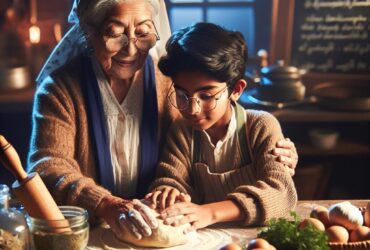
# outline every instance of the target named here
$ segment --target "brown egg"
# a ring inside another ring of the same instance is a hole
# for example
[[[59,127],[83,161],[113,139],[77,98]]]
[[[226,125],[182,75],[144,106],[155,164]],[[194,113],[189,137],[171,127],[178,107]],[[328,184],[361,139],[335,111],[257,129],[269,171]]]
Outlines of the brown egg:
[[[350,233],[349,241],[352,242],[363,241],[370,240],[370,228],[366,226],[360,226],[360,227],[354,230]]]
[[[329,227],[330,226],[329,219],[329,213],[327,208],[323,206],[316,206],[312,211],[311,210],[310,217],[318,219],[323,223],[325,227]]]
[[[315,228],[320,231],[325,231],[325,227],[323,223],[319,220],[314,218],[309,218],[305,219],[300,223],[298,227],[301,229],[303,229],[307,227],[308,225],[312,225]]]
[[[256,238],[256,239],[250,241],[248,245],[247,250],[251,250],[260,249],[269,250],[271,249],[271,245],[264,239],[260,238]]]
[[[365,220],[364,224],[365,226],[370,227],[370,202],[368,202],[367,206],[364,213],[364,222]]]
[[[329,242],[347,243],[349,238],[349,234],[347,230],[344,227],[335,225],[328,228],[326,230],[327,236],[328,234]]]
[[[242,250],[242,249],[238,244],[234,243],[229,243],[231,244],[228,244],[221,248],[220,250]]]

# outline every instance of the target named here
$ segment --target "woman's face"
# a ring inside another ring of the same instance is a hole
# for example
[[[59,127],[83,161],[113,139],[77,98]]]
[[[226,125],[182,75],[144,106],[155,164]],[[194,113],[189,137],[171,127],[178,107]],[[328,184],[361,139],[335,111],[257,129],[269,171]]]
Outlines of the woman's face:
[[[135,73],[143,67],[146,58],[148,54],[148,50],[139,50],[137,47],[137,42],[135,38],[156,32],[153,22],[151,20],[152,16],[151,7],[149,3],[145,1],[128,1],[119,4],[107,13],[107,18],[101,27],[92,36],[91,41],[95,51],[96,56],[102,67],[105,73],[109,79],[128,79],[134,76]],[[128,36],[129,40],[126,46],[122,42],[122,35]]]

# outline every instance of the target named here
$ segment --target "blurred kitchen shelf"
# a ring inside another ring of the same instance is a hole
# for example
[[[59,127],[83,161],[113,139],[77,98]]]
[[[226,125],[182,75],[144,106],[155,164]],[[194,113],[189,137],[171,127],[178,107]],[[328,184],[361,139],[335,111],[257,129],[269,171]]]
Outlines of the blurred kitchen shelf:
[[[269,106],[259,105],[251,101],[248,97],[248,93],[244,93],[239,100],[240,104],[244,106],[247,109],[252,109],[265,110],[271,113],[278,118],[279,122],[292,122],[296,123],[317,122],[365,122],[370,121],[370,111],[342,111],[326,109],[321,107],[314,103],[310,103],[309,101],[300,103],[294,103],[294,105],[287,105],[287,107],[281,108],[272,108]]]
[[[31,111],[32,109],[32,104],[35,91],[33,87],[28,88],[20,90],[8,91],[0,90],[0,113],[14,113]]]
[[[343,139],[339,139],[337,144],[336,145],[333,149],[325,150],[314,147],[310,144],[296,143],[296,147],[299,155],[302,156],[342,156],[365,155],[370,155],[370,145],[368,144],[357,142],[347,140]]]
[[[289,108],[269,111],[277,117],[280,122],[363,122],[370,121],[370,112],[349,111],[343,112],[345,111],[338,111],[324,110],[314,106],[313,107],[301,106],[303,107]]]

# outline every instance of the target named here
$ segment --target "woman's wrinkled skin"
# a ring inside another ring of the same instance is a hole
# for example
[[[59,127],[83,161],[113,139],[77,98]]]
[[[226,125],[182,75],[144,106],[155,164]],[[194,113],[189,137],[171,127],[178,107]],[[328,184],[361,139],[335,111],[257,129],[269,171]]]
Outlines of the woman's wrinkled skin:
[[[124,48],[117,52],[111,52],[108,50],[104,41],[105,36],[112,36],[123,33],[127,35],[130,38],[135,37],[137,33],[143,32],[144,33],[153,28],[151,27],[152,23],[150,22],[141,23],[146,20],[151,20],[152,16],[151,5],[144,1],[132,1],[121,3],[115,8],[108,12],[107,17],[102,26],[92,34],[90,41],[94,49],[98,61],[102,67],[110,85],[120,104],[121,103],[129,90],[134,78],[143,66],[149,51],[139,51],[132,39],[126,48]]]

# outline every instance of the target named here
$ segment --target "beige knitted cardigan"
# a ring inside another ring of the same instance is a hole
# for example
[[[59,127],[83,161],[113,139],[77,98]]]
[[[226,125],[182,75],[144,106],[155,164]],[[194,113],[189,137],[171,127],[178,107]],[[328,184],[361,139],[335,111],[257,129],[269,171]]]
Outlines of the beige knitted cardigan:
[[[157,177],[150,190],[160,190],[167,186],[175,187],[182,192],[190,194],[194,203],[213,202],[228,199],[233,200],[241,208],[245,215],[245,224],[262,224],[271,218],[284,216],[296,206],[297,196],[292,178],[287,167],[277,161],[270,152],[275,146],[277,141],[283,138],[279,123],[271,114],[261,111],[246,110],[246,124],[247,142],[252,163],[246,166],[241,166],[241,150],[235,153],[235,160],[230,165],[230,171],[223,173],[211,173],[205,164],[192,164],[192,130],[181,121],[176,121],[170,129],[157,172]],[[209,197],[201,197],[205,193]]]
[[[93,149],[88,127],[86,107],[79,83],[81,69],[80,64],[80,58],[76,58],[47,79],[38,87],[35,97],[32,117],[33,123],[30,150],[28,158],[28,172],[35,171],[39,173],[58,204],[79,206],[88,209],[90,215],[92,215],[100,200],[110,192],[97,184],[96,167]],[[155,71],[159,118],[159,138],[164,138],[163,134],[167,129],[175,116],[176,111],[168,105],[166,96],[171,84],[170,79],[162,75],[155,65]]]

